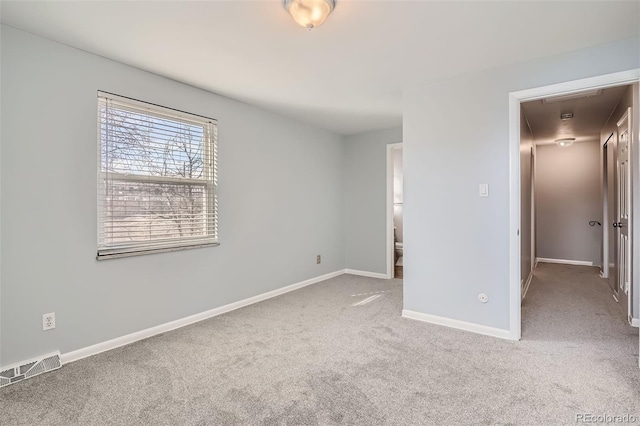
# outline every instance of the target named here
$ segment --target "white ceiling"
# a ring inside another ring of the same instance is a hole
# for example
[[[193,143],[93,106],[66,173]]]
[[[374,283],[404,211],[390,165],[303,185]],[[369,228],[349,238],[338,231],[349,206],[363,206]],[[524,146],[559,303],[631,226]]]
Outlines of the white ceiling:
[[[108,1],[62,2],[10,1],[2,0],[2,23],[223,95],[246,102],[343,134],[348,134],[400,125],[402,118],[402,89],[453,76],[510,64],[640,35],[640,2],[586,2],[504,1],[492,2],[374,1],[337,0],[336,8],[324,25],[310,32],[296,25],[278,0],[248,1]]]
[[[587,142],[600,140],[600,133],[615,108],[621,100],[629,86],[621,86],[604,89],[599,95],[571,99],[563,101],[548,103],[539,100],[523,103],[522,107],[533,134],[535,143],[539,145],[554,144],[556,139],[565,138],[575,138],[577,142]],[[573,113],[574,117],[569,120],[560,120],[561,113]]]

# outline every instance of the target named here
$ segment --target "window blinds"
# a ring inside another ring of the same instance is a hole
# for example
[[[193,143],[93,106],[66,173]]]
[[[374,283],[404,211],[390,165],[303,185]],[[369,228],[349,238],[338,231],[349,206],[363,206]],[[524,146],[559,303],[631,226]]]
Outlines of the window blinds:
[[[217,124],[214,120],[98,91],[98,135],[99,145],[98,184],[98,259],[218,244],[217,214],[217,165],[216,160]]]

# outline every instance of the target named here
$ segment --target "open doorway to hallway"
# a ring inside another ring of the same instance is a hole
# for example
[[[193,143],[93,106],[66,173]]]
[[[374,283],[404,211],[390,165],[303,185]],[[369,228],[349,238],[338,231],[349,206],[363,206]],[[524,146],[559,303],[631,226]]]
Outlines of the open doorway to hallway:
[[[637,123],[633,124],[631,119],[637,106],[638,83],[587,90],[523,102],[520,107],[521,237],[521,280],[523,337],[567,332],[574,336],[582,326],[586,330],[616,328],[624,335],[624,328],[636,324],[638,316],[637,293],[633,290],[632,269],[632,159],[631,141],[637,138]],[[546,321],[555,316],[559,321]]]

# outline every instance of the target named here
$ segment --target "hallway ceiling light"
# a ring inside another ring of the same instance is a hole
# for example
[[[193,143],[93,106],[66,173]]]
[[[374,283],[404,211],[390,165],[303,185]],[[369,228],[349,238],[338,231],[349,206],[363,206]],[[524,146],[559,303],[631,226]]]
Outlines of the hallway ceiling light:
[[[291,15],[298,24],[310,30],[322,24],[335,7],[335,0],[283,0],[283,6]]]
[[[562,113],[560,117],[562,121],[566,120],[569,120],[573,118],[574,116],[575,115],[571,112],[567,112],[569,113]]]
[[[571,145],[575,142],[575,138],[562,138],[564,139],[559,139],[555,140],[556,144],[561,147],[567,147]]]

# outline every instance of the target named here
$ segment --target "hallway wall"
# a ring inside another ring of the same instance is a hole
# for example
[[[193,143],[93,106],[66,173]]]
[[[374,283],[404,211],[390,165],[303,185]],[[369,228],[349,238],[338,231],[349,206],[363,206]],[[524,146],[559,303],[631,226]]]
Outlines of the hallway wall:
[[[520,136],[521,140],[520,149],[521,179],[521,273],[521,279],[523,283],[527,281],[532,269],[532,257],[536,255],[532,252],[531,243],[532,237],[531,233],[533,224],[531,211],[532,207],[532,202],[531,198],[532,192],[532,169],[531,165],[532,155],[532,150],[535,148],[533,142],[533,135],[525,116],[522,107],[520,109]]]
[[[575,143],[568,147],[560,147],[556,145],[543,145],[537,147],[536,181],[537,247],[539,258],[545,258],[592,262],[595,266],[601,264],[601,227],[587,224],[592,220],[602,221],[602,207],[600,199],[600,150],[598,141]]]

